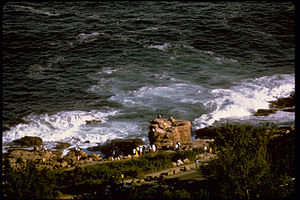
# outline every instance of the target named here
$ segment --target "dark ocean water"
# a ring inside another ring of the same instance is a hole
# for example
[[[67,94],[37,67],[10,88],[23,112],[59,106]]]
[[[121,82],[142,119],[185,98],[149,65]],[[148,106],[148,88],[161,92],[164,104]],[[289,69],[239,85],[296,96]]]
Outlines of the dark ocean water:
[[[140,137],[146,141],[149,121],[161,113],[166,117],[173,117],[192,121],[193,130],[210,125],[218,121],[243,120],[254,123],[269,121],[284,124],[294,123],[294,113],[279,112],[267,117],[253,117],[253,112],[260,108],[268,108],[268,101],[287,96],[295,89],[295,12],[293,3],[257,2],[225,2],[219,3],[199,2],[75,2],[48,2],[42,3],[30,2],[9,2],[3,8],[3,63],[2,102],[3,144],[26,135],[38,136],[50,144],[56,141],[66,141],[83,146],[89,146],[115,138]],[[103,123],[86,125],[85,120],[101,119]],[[89,140],[88,144],[82,142]]]

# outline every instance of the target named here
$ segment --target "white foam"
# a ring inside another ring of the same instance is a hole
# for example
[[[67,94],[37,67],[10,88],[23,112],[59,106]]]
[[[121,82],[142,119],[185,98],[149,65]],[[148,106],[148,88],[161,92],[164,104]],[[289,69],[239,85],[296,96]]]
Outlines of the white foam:
[[[196,99],[195,96],[199,96],[198,91],[204,89],[200,85],[196,85],[186,81],[177,82],[180,80],[175,79],[171,79],[164,85],[147,85],[142,87],[137,90],[131,91],[126,93],[120,92],[111,97],[110,100],[117,101],[121,103],[125,106],[138,106],[136,105],[150,107],[154,109],[160,109],[163,107],[168,107],[171,109],[179,103],[191,103],[186,97],[188,96],[192,98],[189,99]]]
[[[12,7],[16,9],[18,11],[29,11],[33,13],[46,15],[49,16],[58,16],[61,14],[57,13],[53,13],[48,11],[45,11],[33,8],[34,7],[29,6],[13,5]]]
[[[269,101],[277,100],[275,99],[279,98],[286,97],[290,95],[295,89],[295,81],[294,76],[285,74],[286,75],[280,75],[266,76],[254,79],[249,79],[245,80],[229,89],[215,89],[210,91],[212,98],[204,104],[206,107],[210,107],[213,111],[209,113],[205,113],[200,116],[193,121],[196,129],[211,125],[215,122],[221,119],[230,118],[240,118],[250,116],[259,109],[267,109],[269,105]]]
[[[89,34],[83,33],[78,34],[76,38],[82,40],[84,40],[91,37],[97,36],[101,33],[97,32],[94,32]]]
[[[166,43],[165,43],[161,45],[149,45],[148,48],[152,48],[164,51],[165,50],[169,47],[170,47],[170,44]]]
[[[89,140],[80,130],[82,126],[85,126],[87,120],[101,120],[103,124],[106,122],[108,117],[111,116],[117,115],[118,111],[114,110],[110,110],[108,111],[92,111],[88,112],[84,111],[62,111],[52,115],[45,114],[41,115],[29,115],[23,119],[28,123],[23,123],[11,128],[10,130],[3,133],[3,142],[10,142],[16,139],[26,136],[36,136],[40,137],[45,141],[69,141],[78,139]]]
[[[235,59],[230,58],[232,59],[228,59],[224,57],[216,57],[214,58],[217,64],[230,63],[236,63],[239,61]]]

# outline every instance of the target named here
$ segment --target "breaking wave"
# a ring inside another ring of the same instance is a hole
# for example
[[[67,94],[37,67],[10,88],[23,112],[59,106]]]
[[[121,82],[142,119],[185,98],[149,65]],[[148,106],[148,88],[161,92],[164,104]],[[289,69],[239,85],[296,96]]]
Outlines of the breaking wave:
[[[267,109],[269,105],[269,101],[277,100],[277,98],[288,97],[295,89],[295,81],[293,75],[275,75],[271,76],[266,76],[258,78],[245,80],[239,84],[228,89],[215,89],[210,91],[211,99],[204,104],[206,108],[210,108],[212,112],[204,114],[194,120],[193,123],[197,128],[202,128],[211,125],[215,122],[221,119],[227,118],[240,118],[250,116],[259,109]]]
[[[40,115],[36,115],[32,114],[24,118],[25,123],[18,124],[18,125],[3,133],[3,142],[10,142],[16,139],[26,136],[35,136],[43,138],[43,141],[49,141],[53,142],[60,141],[69,142],[73,143],[75,139],[76,140],[84,142],[84,141],[97,142],[106,141],[100,138],[104,135],[98,135],[89,131],[89,127],[94,125],[87,125],[85,121],[98,120],[102,121],[98,124],[105,125],[109,117],[114,116],[118,114],[118,110],[100,111],[94,111],[96,110],[88,112],[84,111],[62,111],[52,115],[46,114]],[[84,128],[85,132],[83,130]]]

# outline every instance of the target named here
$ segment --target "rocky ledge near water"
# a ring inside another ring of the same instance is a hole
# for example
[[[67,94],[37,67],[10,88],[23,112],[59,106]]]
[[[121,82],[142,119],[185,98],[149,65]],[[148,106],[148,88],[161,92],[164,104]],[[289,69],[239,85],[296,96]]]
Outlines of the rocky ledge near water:
[[[31,150],[20,149],[16,149],[3,154],[3,161],[7,161],[11,167],[17,169],[21,169],[25,165],[30,162],[34,163],[38,168],[46,168],[50,169],[63,168],[70,168],[79,165],[85,164],[89,162],[90,163],[101,160],[101,157],[95,153],[88,154],[81,150],[72,149],[68,152],[66,156],[62,156],[62,154],[57,151],[45,150],[46,149],[36,150],[37,149]]]
[[[259,109],[252,115],[257,116],[267,116],[270,114],[274,114],[278,111],[291,112],[295,112],[295,92],[292,92],[289,97],[283,98],[278,98],[278,99],[274,101],[270,101],[269,104],[269,109]]]
[[[145,144],[142,140],[138,138],[133,138],[135,139],[117,139],[111,140],[102,145],[100,145],[93,147],[89,147],[88,150],[91,151],[101,151],[107,158],[113,156],[113,152],[117,150],[116,154],[120,155],[124,155],[126,156],[132,154],[132,150],[141,145],[143,145]]]
[[[23,137],[19,139],[13,141],[12,143],[14,144],[21,145],[22,147],[26,146],[25,147],[35,146],[34,145],[38,146],[42,145],[43,142],[41,138],[37,137],[30,136],[27,136]]]
[[[121,158],[126,159],[131,159],[132,149],[136,148],[137,146],[144,145],[144,142],[140,139],[117,139],[109,141],[103,145],[88,148],[89,151],[100,151],[107,157],[102,158],[100,154],[92,153],[87,153],[79,148],[72,148],[64,157],[61,152],[72,145],[68,143],[60,142],[51,150],[38,146],[43,145],[42,138],[36,137],[27,136],[16,140],[18,144],[23,144],[25,145],[10,147],[7,153],[2,153],[3,161],[7,161],[12,168],[20,169],[25,166],[28,162],[32,162],[39,168],[57,169],[58,168],[72,168],[72,167],[95,163],[99,161],[104,161],[113,160],[111,156],[112,156],[114,150],[118,150],[118,154],[122,153]],[[21,147],[32,147],[31,151]],[[14,144],[16,144],[14,140]]]

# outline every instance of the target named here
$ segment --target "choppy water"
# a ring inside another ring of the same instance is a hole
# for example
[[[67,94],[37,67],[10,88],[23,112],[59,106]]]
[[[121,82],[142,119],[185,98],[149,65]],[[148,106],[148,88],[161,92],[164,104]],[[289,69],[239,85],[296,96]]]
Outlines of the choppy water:
[[[257,2],[224,2],[220,3],[201,2],[71,2],[11,2],[4,5],[3,12],[3,99],[2,103],[3,137],[4,144],[25,135],[38,136],[50,144],[55,141],[65,141],[84,146],[90,146],[115,138],[138,137],[147,138],[149,121],[159,113],[166,117],[173,117],[192,121],[193,130],[210,125],[219,120],[245,120],[254,122],[273,121],[277,123],[294,123],[294,113],[279,113],[265,117],[255,117],[251,116],[258,108],[268,108],[268,101],[287,96],[295,89],[295,12],[293,3]],[[86,125],[85,120],[101,119],[103,123]]]

